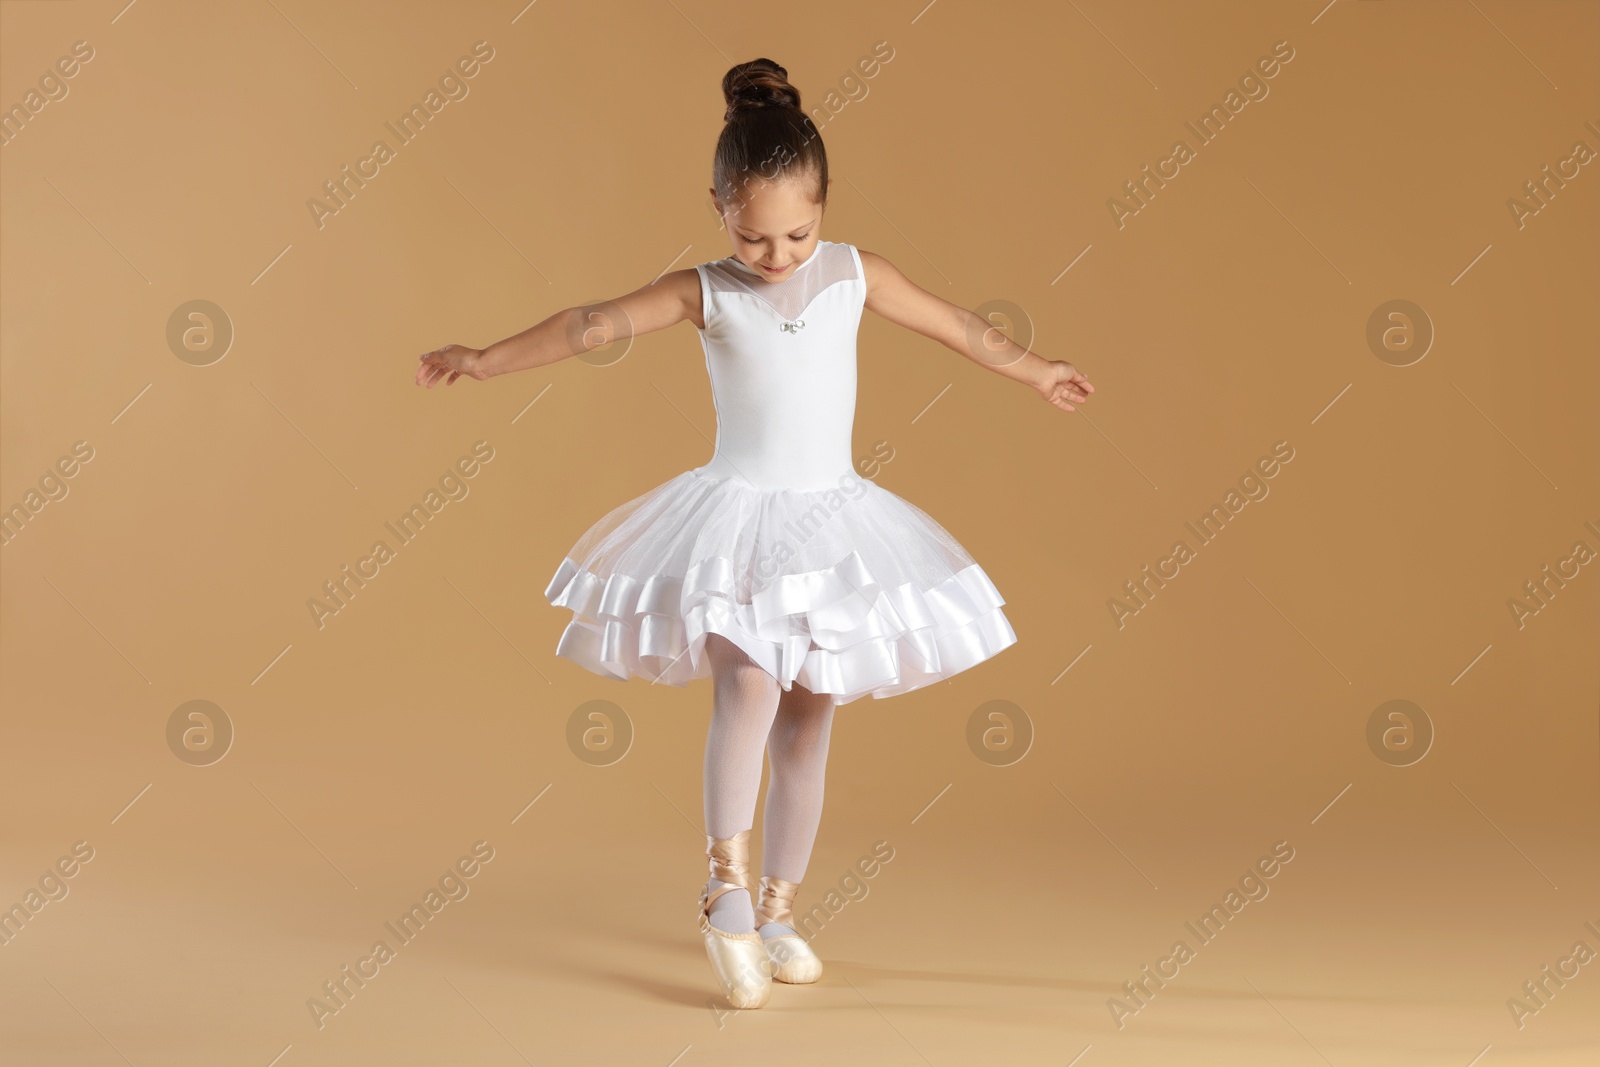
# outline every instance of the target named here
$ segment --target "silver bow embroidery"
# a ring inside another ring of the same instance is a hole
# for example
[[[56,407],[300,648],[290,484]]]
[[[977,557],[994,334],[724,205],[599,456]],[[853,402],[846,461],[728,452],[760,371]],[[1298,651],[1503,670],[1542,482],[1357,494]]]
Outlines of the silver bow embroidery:
[[[783,331],[793,333],[804,327],[805,324],[803,320],[798,320],[791,322],[782,322],[779,328]]]

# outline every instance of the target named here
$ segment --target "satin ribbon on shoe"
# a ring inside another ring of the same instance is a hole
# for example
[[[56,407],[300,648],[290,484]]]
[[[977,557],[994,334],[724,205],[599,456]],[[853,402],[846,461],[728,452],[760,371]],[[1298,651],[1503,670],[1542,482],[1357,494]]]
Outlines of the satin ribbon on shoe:
[[[749,839],[753,829],[746,829],[730,838],[718,838],[707,834],[707,851],[709,871],[712,878],[725,883],[731,883],[750,892],[752,888],[749,869]]]
[[[758,927],[765,923],[777,923],[794,929],[793,902],[799,888],[799,883],[764,875],[760,881],[760,898],[755,908]]]

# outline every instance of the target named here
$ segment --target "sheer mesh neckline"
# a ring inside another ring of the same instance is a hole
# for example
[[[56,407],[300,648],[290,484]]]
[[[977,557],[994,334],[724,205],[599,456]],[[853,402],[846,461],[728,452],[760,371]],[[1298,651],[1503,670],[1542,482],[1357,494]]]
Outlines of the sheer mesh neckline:
[[[836,284],[861,278],[850,245],[840,242],[819,241],[811,255],[786,278],[778,282],[769,282],[733,257],[701,265],[710,289],[719,292],[739,292],[755,297],[786,320],[796,320],[815,300],[820,293]]]

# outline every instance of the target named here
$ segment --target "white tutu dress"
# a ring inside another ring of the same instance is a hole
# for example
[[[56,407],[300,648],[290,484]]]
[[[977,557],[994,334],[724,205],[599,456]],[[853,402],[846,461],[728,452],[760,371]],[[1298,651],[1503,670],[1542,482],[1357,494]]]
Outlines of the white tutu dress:
[[[734,257],[698,265],[706,326],[700,331],[718,419],[713,459],[616,508],[589,528],[566,555],[545,591],[550,604],[572,610],[556,654],[611,679],[639,676],[677,686],[711,673],[705,635],[722,634],[789,690],[795,684],[844,704],[863,696],[888,697],[944,680],[993,656],[1017,641],[994,583],[952,535],[916,506],[854,473],[850,452],[856,393],[856,337],[867,288],[859,254],[852,244],[822,241],[782,282],[769,282]]]

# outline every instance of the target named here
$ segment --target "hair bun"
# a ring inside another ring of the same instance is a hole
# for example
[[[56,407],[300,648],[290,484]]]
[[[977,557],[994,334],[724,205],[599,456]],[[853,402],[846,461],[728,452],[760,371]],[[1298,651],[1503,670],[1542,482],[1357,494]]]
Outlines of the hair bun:
[[[729,68],[723,79],[723,91],[726,103],[725,122],[741,111],[769,107],[784,107],[800,109],[800,92],[788,82],[786,69],[768,58],[758,58]]]

